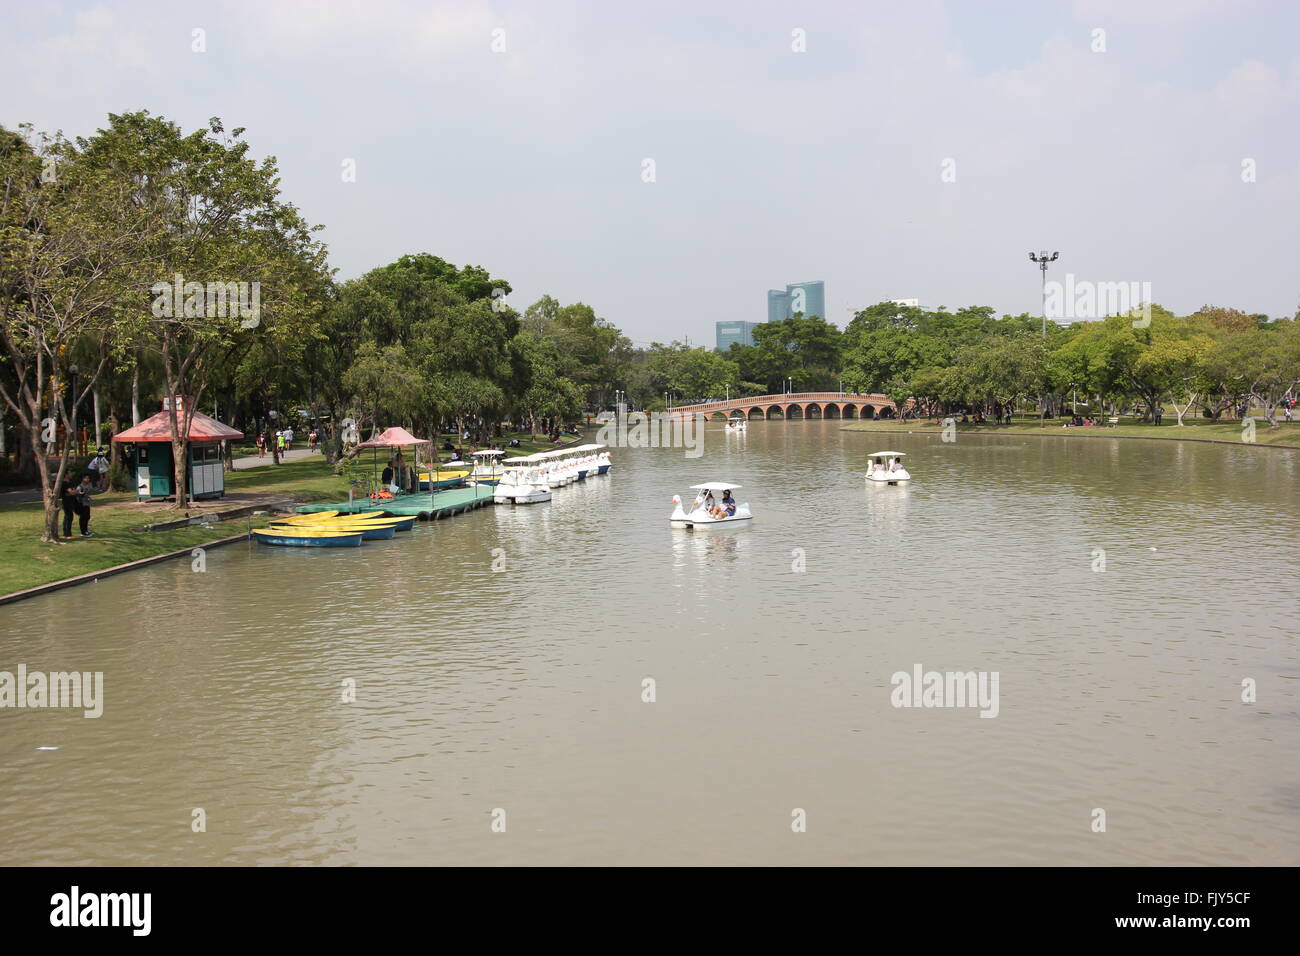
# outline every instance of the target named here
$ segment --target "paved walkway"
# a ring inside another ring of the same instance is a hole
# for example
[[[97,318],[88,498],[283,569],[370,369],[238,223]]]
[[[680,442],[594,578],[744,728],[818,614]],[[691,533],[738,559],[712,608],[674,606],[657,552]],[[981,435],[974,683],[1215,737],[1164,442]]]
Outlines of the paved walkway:
[[[275,462],[269,451],[265,456],[260,458],[256,455],[237,458],[232,461],[233,470],[240,471],[261,466],[272,466]],[[304,443],[294,448],[281,456],[281,461],[294,461],[321,455],[321,451],[310,451]]]

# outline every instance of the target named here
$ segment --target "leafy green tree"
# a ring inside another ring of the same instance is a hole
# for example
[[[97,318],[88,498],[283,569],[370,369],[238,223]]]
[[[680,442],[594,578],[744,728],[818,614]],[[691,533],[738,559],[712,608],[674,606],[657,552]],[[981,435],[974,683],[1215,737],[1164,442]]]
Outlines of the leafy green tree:
[[[228,132],[218,118],[187,136],[175,123],[141,112],[110,115],[108,127],[77,143],[89,163],[104,174],[131,186],[133,204],[145,217],[166,227],[153,246],[159,267],[152,284],[139,290],[136,307],[121,314],[134,340],[145,338],[161,357],[166,395],[186,398],[183,409],[170,402],[170,418],[177,508],[184,507],[188,496],[188,428],[216,367],[224,361],[239,337],[256,327],[273,347],[293,340],[316,312],[325,286],[325,250],[295,208],[279,199],[279,171],[274,157],[255,163],[239,128]],[[255,316],[234,308],[218,292],[229,283],[245,283],[245,289],[257,288]],[[174,275],[181,277],[182,289],[170,290]]]
[[[60,492],[78,423],[77,413],[113,358],[118,342],[115,334],[122,303],[139,296],[144,281],[156,264],[155,248],[165,234],[162,222],[135,204],[129,185],[91,161],[83,150],[59,136],[38,138],[29,127],[24,137],[0,128],[0,339],[7,368],[0,378],[0,400],[16,415],[41,484],[44,513],[43,541],[59,540]],[[53,442],[57,425],[66,436],[53,477],[46,466],[46,445]]]

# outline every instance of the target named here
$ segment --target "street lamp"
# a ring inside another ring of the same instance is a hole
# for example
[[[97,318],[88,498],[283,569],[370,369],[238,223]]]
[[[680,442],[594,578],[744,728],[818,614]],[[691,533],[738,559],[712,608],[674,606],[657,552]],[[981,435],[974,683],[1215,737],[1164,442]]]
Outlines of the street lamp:
[[[1050,255],[1044,250],[1037,254],[1031,251],[1029,255],[1031,261],[1038,263],[1042,276],[1041,282],[1042,288],[1042,333],[1044,340],[1046,337],[1046,291],[1045,287],[1048,264],[1055,261],[1059,258],[1059,252],[1053,251]]]

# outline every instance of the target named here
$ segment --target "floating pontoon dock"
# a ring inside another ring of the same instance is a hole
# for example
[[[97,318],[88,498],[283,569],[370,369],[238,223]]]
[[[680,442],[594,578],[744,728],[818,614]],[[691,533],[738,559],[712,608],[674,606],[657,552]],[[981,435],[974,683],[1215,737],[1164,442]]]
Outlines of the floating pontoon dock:
[[[367,496],[335,504],[324,503],[298,506],[296,512],[307,514],[336,509],[341,515],[382,509],[386,514],[408,516],[432,520],[444,518],[493,503],[494,487],[487,485],[473,485],[438,490],[432,498],[428,492],[398,495],[391,499],[372,500]]]

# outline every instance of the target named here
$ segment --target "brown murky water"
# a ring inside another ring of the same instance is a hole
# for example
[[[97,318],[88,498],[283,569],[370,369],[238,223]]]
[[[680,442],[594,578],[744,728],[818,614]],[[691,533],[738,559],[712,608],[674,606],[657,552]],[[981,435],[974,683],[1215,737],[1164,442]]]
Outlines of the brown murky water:
[[[181,560],[0,610],[0,669],[104,671],[104,716],[91,720],[72,710],[0,710],[0,843],[10,864],[834,863],[843,864],[1300,864],[1300,621],[1296,451],[1099,439],[967,438],[949,446],[929,437],[842,432],[836,423],[754,423],[745,437],[710,429],[704,458],[689,461],[680,450],[617,449],[613,475],[557,490],[550,505],[485,509],[354,550],[302,551],[241,544],[209,552],[205,574]],[[893,708],[891,674],[924,669],[1000,673],[999,715],[987,720],[972,708]],[[757,516],[751,527],[691,533],[668,528],[669,496],[710,477],[740,482]],[[864,455],[886,445],[909,453],[910,488],[864,487]],[[1257,682],[1257,703],[1241,702],[1245,678]],[[807,833],[791,832],[794,809],[806,811]],[[356,680],[356,703],[341,702],[343,680]],[[207,832],[191,832],[193,809],[205,810]],[[1106,810],[1106,833],[1092,832],[1094,808]],[[492,832],[493,809],[505,810],[506,832]],[[654,679],[656,701],[643,703],[643,679]]]

